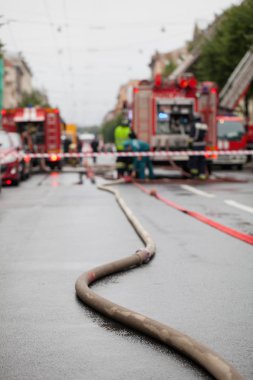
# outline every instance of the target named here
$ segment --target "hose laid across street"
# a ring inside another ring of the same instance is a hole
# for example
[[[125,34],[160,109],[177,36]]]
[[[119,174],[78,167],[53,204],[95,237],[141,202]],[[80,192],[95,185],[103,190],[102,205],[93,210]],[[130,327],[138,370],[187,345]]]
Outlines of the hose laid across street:
[[[138,234],[145,245],[145,248],[139,249],[136,253],[118,260],[96,267],[81,275],[77,280],[75,286],[77,295],[83,302],[104,315],[123,324],[149,336],[175,349],[201,366],[217,379],[222,380],[238,380],[243,379],[234,367],[233,367],[217,354],[192,338],[168,326],[136,312],[123,307],[108,300],[100,296],[90,289],[89,285],[99,279],[117,272],[138,266],[147,263],[155,254],[155,243],[136,218],[132,212],[125,203],[118,190],[114,189],[108,185],[98,186],[99,189],[108,191],[114,194],[119,205]],[[124,182],[119,180],[112,184],[116,184]]]
[[[235,238],[245,242],[253,246],[253,236],[248,234],[243,233],[232,228],[228,227],[209,218],[204,215],[194,211],[192,211],[166,198],[161,195],[155,190],[150,190],[141,185],[136,182],[133,182],[135,186],[145,193],[156,198],[164,203],[169,206],[173,208],[202,222],[214,228]]]

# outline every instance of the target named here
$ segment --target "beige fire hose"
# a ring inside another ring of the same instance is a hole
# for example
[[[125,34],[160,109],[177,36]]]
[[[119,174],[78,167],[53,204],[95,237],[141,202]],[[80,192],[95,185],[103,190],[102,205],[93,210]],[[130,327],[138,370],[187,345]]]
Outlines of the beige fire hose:
[[[136,218],[126,204],[118,191],[110,187],[108,185],[98,186],[99,189],[108,191],[114,194],[119,205],[138,234],[145,245],[145,248],[139,250],[135,253],[131,255],[115,261],[96,267],[81,275],[77,280],[75,286],[77,295],[83,302],[104,315],[121,323],[145,334],[175,349],[184,355],[190,358],[204,368],[217,379],[222,380],[236,380],[243,379],[236,369],[234,368],[216,353],[190,337],[168,326],[151,319],[150,318],[116,304],[100,296],[90,289],[88,285],[101,278],[121,271],[147,263],[155,254],[155,243]],[[121,183],[120,179],[112,184]]]

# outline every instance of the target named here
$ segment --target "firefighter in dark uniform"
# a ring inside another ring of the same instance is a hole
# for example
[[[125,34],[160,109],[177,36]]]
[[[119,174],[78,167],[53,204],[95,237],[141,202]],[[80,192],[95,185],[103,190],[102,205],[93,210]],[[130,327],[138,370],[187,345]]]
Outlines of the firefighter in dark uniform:
[[[127,119],[123,119],[120,125],[117,126],[114,131],[114,141],[116,148],[117,152],[124,152],[125,149],[124,144],[129,138],[129,134],[131,133],[131,129],[129,125],[129,123]],[[129,162],[128,157],[117,157],[116,163],[117,175],[118,173],[118,178],[122,177],[128,170],[128,166]]]
[[[200,115],[195,115],[194,120],[191,126],[190,135],[190,149],[196,152],[200,151],[204,151],[206,147],[206,142],[205,140],[208,126],[204,123],[203,124]],[[189,167],[192,177],[197,177],[200,179],[206,179],[206,159],[204,155],[190,156],[189,163]]]

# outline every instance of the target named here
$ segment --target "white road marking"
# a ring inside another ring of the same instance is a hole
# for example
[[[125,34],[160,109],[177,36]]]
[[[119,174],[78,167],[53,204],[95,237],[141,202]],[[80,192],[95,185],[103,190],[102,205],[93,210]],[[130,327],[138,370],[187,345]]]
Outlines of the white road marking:
[[[246,206],[235,201],[231,200],[225,200],[224,202],[229,205],[237,208],[241,209],[250,213],[253,213],[253,208],[248,206]]]
[[[182,188],[198,195],[200,195],[204,197],[210,198],[214,198],[215,196],[214,194],[208,193],[201,190],[197,189],[194,187],[187,185],[181,185],[181,189]]]

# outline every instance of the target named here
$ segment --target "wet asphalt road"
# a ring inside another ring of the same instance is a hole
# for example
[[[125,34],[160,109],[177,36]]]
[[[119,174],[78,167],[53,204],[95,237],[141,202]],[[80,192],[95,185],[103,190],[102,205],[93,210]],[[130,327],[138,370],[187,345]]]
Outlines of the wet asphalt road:
[[[87,179],[83,185],[77,185],[78,174],[54,174],[48,175],[36,175],[18,188],[4,188],[0,196],[0,239],[1,243],[0,266],[0,320],[1,358],[0,379],[141,379],[210,379],[209,375],[173,351],[143,336],[104,318],[82,304],[75,296],[74,284],[80,274],[95,266],[134,253],[142,244],[118,207],[112,195],[98,190]],[[169,207],[131,185],[124,185],[119,188],[127,203],[157,244],[157,254],[150,264],[100,281],[94,288],[99,294],[115,302],[167,324],[195,338],[218,353],[235,366],[246,379],[253,379],[253,247],[208,226]],[[241,232],[253,234],[253,214],[249,211],[253,206],[253,186],[252,172],[235,173],[236,178],[245,179],[246,183],[225,182],[200,184],[194,188],[204,192],[196,194],[182,182],[144,186],[156,189],[160,194],[190,209],[201,213]],[[247,211],[231,205],[231,200],[250,207]]]

